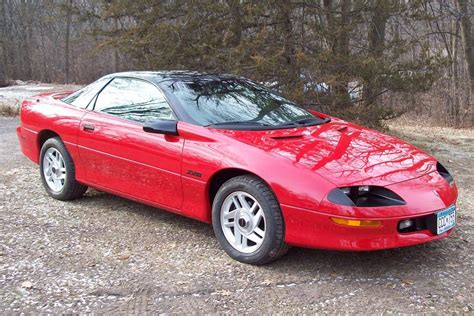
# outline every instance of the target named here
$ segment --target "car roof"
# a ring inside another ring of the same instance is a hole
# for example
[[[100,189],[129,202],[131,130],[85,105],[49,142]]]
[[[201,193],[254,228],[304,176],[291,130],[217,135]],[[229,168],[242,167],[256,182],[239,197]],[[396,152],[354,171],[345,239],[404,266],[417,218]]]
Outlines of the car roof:
[[[157,83],[164,81],[171,80],[188,81],[199,80],[217,80],[234,79],[239,77],[232,75],[228,74],[224,74],[206,73],[194,71],[182,70],[171,70],[167,71],[135,71],[119,72],[110,74],[103,77],[103,78],[122,77],[131,77],[143,79],[151,81]]]

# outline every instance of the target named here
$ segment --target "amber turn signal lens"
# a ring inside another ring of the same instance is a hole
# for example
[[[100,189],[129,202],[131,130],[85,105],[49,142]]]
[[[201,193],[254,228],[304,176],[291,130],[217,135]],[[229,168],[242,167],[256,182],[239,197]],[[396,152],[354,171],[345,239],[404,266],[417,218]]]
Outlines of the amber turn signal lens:
[[[379,220],[360,220],[348,219],[333,217],[331,217],[331,219],[334,223],[345,226],[354,227],[382,227],[382,222]]]

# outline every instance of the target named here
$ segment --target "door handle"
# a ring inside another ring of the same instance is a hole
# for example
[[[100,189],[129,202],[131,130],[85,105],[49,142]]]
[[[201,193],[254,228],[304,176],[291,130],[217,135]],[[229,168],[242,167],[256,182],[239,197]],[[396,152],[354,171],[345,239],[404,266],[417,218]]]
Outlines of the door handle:
[[[95,126],[87,124],[85,124],[84,126],[83,124],[83,129],[84,131],[88,131],[90,132],[94,131],[95,127]]]

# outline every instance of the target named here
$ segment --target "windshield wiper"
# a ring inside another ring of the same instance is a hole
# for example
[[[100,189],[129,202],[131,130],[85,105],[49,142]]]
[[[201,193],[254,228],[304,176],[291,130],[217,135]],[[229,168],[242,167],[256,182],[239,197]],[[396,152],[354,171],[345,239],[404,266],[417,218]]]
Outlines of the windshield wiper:
[[[226,122],[222,122],[212,123],[204,126],[207,127],[218,126],[237,125],[243,125],[262,126],[271,126],[271,125],[259,122],[253,121],[230,121]]]
[[[297,127],[304,126],[312,126],[324,124],[329,122],[332,120],[329,118],[321,118],[315,117],[313,118],[307,118],[301,119],[278,125],[273,125],[255,121],[232,121],[212,123],[204,126],[205,127],[229,126],[241,126],[242,128],[255,126],[266,127],[270,127],[278,129],[287,126],[293,126]]]
[[[329,118],[318,118],[314,117],[316,118],[306,118],[286,123],[279,125],[280,126],[286,126],[293,125],[300,126],[298,125],[307,126],[312,126],[324,124],[329,122],[332,120]]]

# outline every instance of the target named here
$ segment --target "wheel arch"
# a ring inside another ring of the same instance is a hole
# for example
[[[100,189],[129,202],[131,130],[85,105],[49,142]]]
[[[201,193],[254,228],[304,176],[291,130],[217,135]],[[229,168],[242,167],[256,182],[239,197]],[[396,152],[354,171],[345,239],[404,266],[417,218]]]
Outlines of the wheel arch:
[[[263,181],[273,192],[277,201],[278,199],[275,193],[272,188],[267,181],[258,175],[254,173],[244,169],[236,168],[226,168],[220,170],[213,174],[208,182],[207,194],[209,206],[212,212],[212,205],[215,197],[220,187],[227,181],[235,177],[245,175],[251,175],[256,177]]]
[[[37,141],[38,147],[38,152],[40,152],[43,145],[47,140],[54,137],[58,137],[61,138],[58,133],[57,133],[52,130],[48,129],[44,129],[38,133]]]

